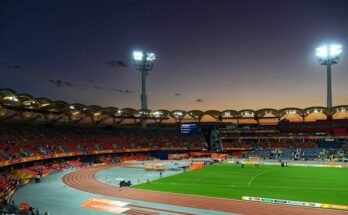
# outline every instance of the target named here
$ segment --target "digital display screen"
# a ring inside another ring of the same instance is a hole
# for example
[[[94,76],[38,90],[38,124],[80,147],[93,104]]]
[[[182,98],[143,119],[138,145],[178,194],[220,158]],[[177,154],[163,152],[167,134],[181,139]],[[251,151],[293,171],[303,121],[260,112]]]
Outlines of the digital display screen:
[[[195,134],[199,132],[199,128],[198,128],[197,124],[181,124],[181,134]]]

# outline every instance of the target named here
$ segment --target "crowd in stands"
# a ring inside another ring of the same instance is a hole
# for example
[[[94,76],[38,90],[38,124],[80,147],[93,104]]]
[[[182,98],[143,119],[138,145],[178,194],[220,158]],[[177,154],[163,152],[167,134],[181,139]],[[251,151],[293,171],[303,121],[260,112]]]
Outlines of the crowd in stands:
[[[145,130],[133,128],[112,128],[85,126],[59,125],[36,124],[30,123],[1,123],[0,130],[0,160],[9,160],[24,157],[31,157],[39,155],[49,155],[58,153],[79,152],[85,154],[90,154],[94,151],[103,150],[119,150],[130,149],[149,148],[154,149],[166,147],[167,148],[173,148],[177,147],[182,148],[206,147],[206,142],[203,136],[199,134],[183,136],[175,129],[147,129]]]
[[[15,191],[17,189],[22,185],[23,180],[19,178],[7,173],[1,172],[0,175],[0,214],[8,214],[16,212],[20,212],[18,207],[14,202],[14,201],[10,199],[11,196]]]
[[[308,160],[329,161],[341,161],[341,159],[348,156],[348,152],[343,149],[336,149],[314,148],[266,148],[268,149],[253,150],[248,153],[248,157],[258,157],[264,159],[268,159],[291,160]]]
[[[236,141],[230,142],[224,141],[223,143],[223,147],[226,148],[249,148],[262,150],[263,149],[285,148],[283,149],[289,148],[293,149],[300,148],[316,148],[317,146],[316,142],[310,141],[303,142],[301,141],[286,140],[280,141],[276,140],[250,141],[247,140],[243,141]]]
[[[3,201],[8,200],[8,198],[22,183],[22,179],[16,177],[12,175],[5,173],[0,173],[0,196],[1,202],[5,202]]]
[[[318,142],[310,141],[298,141],[289,139],[281,141],[277,140],[260,141],[256,140],[228,141],[224,141],[223,144],[224,149],[235,148],[248,148],[252,149],[250,152],[246,153],[247,157],[258,157],[263,159],[300,160],[325,160],[336,161],[343,157],[347,157],[348,153],[348,143],[342,144],[342,147],[336,147],[337,143],[328,145],[328,143],[322,144]],[[333,148],[330,146],[336,146]]]

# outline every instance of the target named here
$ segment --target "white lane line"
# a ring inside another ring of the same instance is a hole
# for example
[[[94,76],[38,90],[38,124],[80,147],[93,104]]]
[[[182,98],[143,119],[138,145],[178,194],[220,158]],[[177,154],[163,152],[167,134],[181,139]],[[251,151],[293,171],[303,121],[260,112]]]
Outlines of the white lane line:
[[[251,187],[251,185],[254,179],[263,174],[274,170],[276,169],[267,169],[269,170],[265,170],[259,173],[254,176],[249,180],[248,187]]]

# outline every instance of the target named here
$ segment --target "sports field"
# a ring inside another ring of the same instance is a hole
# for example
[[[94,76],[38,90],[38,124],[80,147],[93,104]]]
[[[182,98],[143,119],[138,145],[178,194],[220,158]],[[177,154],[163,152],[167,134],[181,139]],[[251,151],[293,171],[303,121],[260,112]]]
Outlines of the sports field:
[[[241,199],[242,196],[250,196],[303,201],[321,203],[327,203],[344,205],[348,205],[348,168],[330,168],[308,167],[295,167],[293,166],[285,167],[262,165],[258,167],[251,165],[245,165],[245,168],[241,168],[241,165],[233,164],[217,164],[217,165],[160,179],[147,184],[142,184],[134,186],[134,188],[188,194],[237,199]]]

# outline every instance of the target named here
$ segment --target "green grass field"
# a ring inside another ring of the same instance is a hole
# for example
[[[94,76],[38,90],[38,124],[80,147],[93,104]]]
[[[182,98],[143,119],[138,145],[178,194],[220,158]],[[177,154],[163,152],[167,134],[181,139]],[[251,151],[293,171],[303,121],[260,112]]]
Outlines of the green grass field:
[[[246,165],[243,169],[240,165],[234,164],[220,164],[210,167],[180,174],[154,181],[148,184],[142,184],[133,187],[143,189],[196,195],[209,196],[236,199],[241,199],[242,196],[252,196],[291,200],[348,205],[348,168],[330,168],[308,167],[290,167],[282,168],[278,166],[272,166],[262,165],[258,168],[253,165]]]

